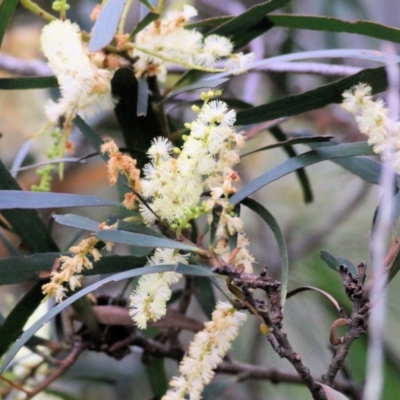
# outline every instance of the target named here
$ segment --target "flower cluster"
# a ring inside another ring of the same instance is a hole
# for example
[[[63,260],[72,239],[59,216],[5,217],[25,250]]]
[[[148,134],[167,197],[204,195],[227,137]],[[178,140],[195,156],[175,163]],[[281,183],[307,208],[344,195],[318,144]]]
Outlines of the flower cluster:
[[[71,256],[60,256],[59,260],[62,265],[51,273],[51,281],[48,283],[43,285],[42,288],[43,293],[54,298],[56,302],[61,302],[66,295],[68,287],[73,291],[81,286],[81,272],[85,269],[93,269],[93,262],[86,257],[91,254],[94,262],[98,261],[101,257],[99,250],[95,247],[98,242],[98,238],[93,237],[82,240],[78,245],[70,247],[69,251],[75,255]]]
[[[119,173],[123,174],[127,180],[128,186],[134,190],[134,193],[130,192],[125,194],[124,206],[128,209],[135,209],[136,194],[141,191],[140,169],[136,168],[137,161],[130,156],[121,153],[114,141],[110,140],[101,146],[101,151],[103,154],[107,153],[109,157],[107,164],[109,180],[110,185],[114,185],[116,184]]]
[[[244,145],[244,137],[233,128],[236,117],[234,110],[228,111],[226,103],[216,100],[208,101],[218,93],[211,91],[202,95],[205,103],[201,109],[195,108],[198,113],[197,120],[185,126],[190,129],[190,135],[184,136],[184,144],[182,149],[173,149],[172,143],[168,139],[162,138],[156,138],[148,152],[151,162],[144,167],[144,177],[142,181],[142,194],[152,209],[158,217],[178,226],[182,225],[182,221],[186,221],[195,214],[201,212],[198,205],[203,192],[223,186],[225,180],[236,174],[231,168],[239,161],[238,149]],[[146,224],[154,223],[156,217],[145,207],[141,205],[141,213]],[[173,150],[179,154],[177,158],[172,157]]]
[[[222,207],[222,212],[217,232],[217,244],[214,251],[225,261],[229,260],[230,252],[228,244],[228,237],[237,233],[239,250],[234,261],[235,265],[243,264],[247,273],[251,271],[254,260],[247,250],[248,242],[243,230],[243,224],[239,217],[234,214],[232,207],[229,203],[229,198],[236,190],[231,183],[239,180],[238,174],[231,168],[240,161],[239,149],[243,147],[245,140],[244,136],[233,128],[237,116],[233,110],[228,110],[227,104],[218,100],[211,100],[221,92],[211,91],[202,94],[204,104],[202,108],[192,107],[198,116],[193,122],[185,125],[190,131],[190,135],[185,135],[182,149],[173,149],[172,143],[164,138],[156,138],[148,152],[151,162],[144,167],[144,177],[142,181],[142,195],[147,201],[153,213],[141,203],[140,210],[146,224],[151,224],[155,222],[157,216],[168,221],[172,227],[178,230],[189,227],[188,222],[206,213],[210,215],[213,208],[218,205]],[[202,194],[211,191],[211,199],[199,205]],[[171,155],[174,151],[179,154],[176,159]]]
[[[157,217],[168,222],[178,233],[181,229],[191,227],[187,224],[192,218],[196,219],[202,214],[211,214],[214,207],[219,207],[221,211],[216,236],[214,252],[225,261],[230,260],[229,236],[237,234],[238,248],[232,261],[235,265],[242,265],[246,272],[251,272],[254,260],[248,251],[248,243],[241,220],[234,212],[228,197],[236,192],[231,183],[239,180],[239,176],[232,168],[239,160],[238,149],[244,145],[244,137],[234,129],[236,115],[233,110],[229,110],[225,102],[211,99],[220,92],[210,91],[201,95],[204,102],[203,108],[193,107],[198,115],[194,122],[185,125],[190,131],[190,135],[185,136],[182,149],[174,149],[172,143],[167,138],[156,138],[148,152],[151,162],[144,166],[144,177],[141,182],[142,195],[149,207],[140,204],[140,209],[144,222],[152,225]],[[140,280],[137,288],[131,296],[131,316],[140,328],[146,327],[146,321],[159,319],[166,314],[166,303],[171,296],[170,284],[177,282],[180,275],[169,272],[143,276]],[[156,249],[154,256],[149,260],[148,264],[173,264],[186,261],[186,257],[179,254],[176,250]],[[211,198],[199,205],[203,192],[211,191]],[[173,153],[178,153],[177,157],[173,157]]]
[[[170,285],[178,282],[181,278],[181,274],[173,272],[165,272],[143,275],[139,280],[138,285],[130,297],[130,314],[140,329],[146,329],[148,321],[156,321],[166,315],[166,302],[171,298],[171,293]],[[179,254],[177,250],[157,248],[153,256],[148,261],[147,265],[157,265],[168,264],[187,263],[187,256]]]
[[[113,108],[114,104],[111,94],[111,83],[112,71],[100,67],[104,58],[101,54],[89,54],[82,40],[80,30],[78,25],[68,20],[54,20],[44,27],[41,36],[41,46],[50,66],[57,78],[61,91],[62,97],[57,103],[49,99],[45,109],[46,115],[50,123],[55,124],[62,115],[68,122],[79,112],[82,117],[93,116],[96,112]]]
[[[171,62],[194,68],[213,71],[217,60],[228,57],[225,68],[233,73],[238,74],[245,72],[254,57],[252,53],[247,54],[239,53],[233,54],[233,44],[228,38],[214,34],[205,37],[198,31],[191,29],[184,29],[184,25],[191,18],[197,15],[197,10],[191,6],[185,5],[182,12],[169,12],[164,19],[153,22],[137,34],[133,44],[132,57],[139,57],[134,66],[136,76],[140,78],[144,73],[148,76],[158,76],[159,80],[164,80],[166,75],[165,62]]]
[[[210,382],[214,375],[214,370],[218,365],[231,347],[231,343],[237,336],[239,326],[246,320],[247,315],[236,310],[231,304],[219,301],[212,315],[212,321],[206,322],[204,330],[196,334],[190,345],[188,353],[183,359],[179,368],[181,376],[172,378],[170,384],[173,388],[168,391],[162,398],[162,400],[183,400],[187,394],[193,400],[199,400],[204,386]]]
[[[364,83],[360,83],[342,94],[344,99],[341,105],[344,109],[356,116],[356,121],[361,132],[368,136],[368,143],[372,146],[375,153],[379,154],[386,160],[391,163],[392,167],[400,174],[400,123],[393,121],[388,117],[389,111],[383,100],[379,99],[375,102],[371,96],[372,88]]]

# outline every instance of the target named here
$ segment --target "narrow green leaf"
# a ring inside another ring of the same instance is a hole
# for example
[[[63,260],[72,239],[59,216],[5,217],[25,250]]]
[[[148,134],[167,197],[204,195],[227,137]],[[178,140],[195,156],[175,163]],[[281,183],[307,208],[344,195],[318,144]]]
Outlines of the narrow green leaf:
[[[292,146],[296,144],[301,144],[318,143],[330,141],[335,136],[304,136],[306,137],[301,137],[290,139],[280,141],[271,145],[265,146],[241,155],[241,158],[263,151],[272,149],[282,147]]]
[[[0,22],[0,46],[1,48],[2,41],[7,27],[9,22],[11,19],[12,15],[13,15],[18,3],[18,0],[3,0],[0,4],[0,17],[1,15]]]
[[[138,24],[134,29],[130,35],[129,37],[130,41],[132,41],[138,33],[151,23],[156,20],[160,17],[160,14],[153,11],[150,11]]]
[[[17,353],[37,331],[39,329],[62,311],[79,299],[96,290],[107,283],[116,282],[123,280],[128,279],[146,274],[173,271],[184,274],[188,274],[196,276],[214,276],[210,269],[201,266],[181,264],[175,265],[157,265],[149,266],[116,274],[99,281],[81,290],[57,305],[37,321],[18,338],[19,332],[14,332],[9,329],[3,332],[7,321],[0,328],[0,334],[5,333],[12,335],[14,343],[8,352],[0,368],[1,375],[9,363]],[[1,336],[0,347],[0,355],[9,345],[9,340],[2,340],[7,336]],[[35,285],[41,296],[41,284],[40,282]],[[30,298],[25,300],[24,306],[28,306]],[[15,308],[12,313],[19,311]],[[4,344],[7,342],[6,347]],[[36,301],[37,299],[32,299]]]
[[[92,30],[92,32],[88,47],[88,51],[94,52],[98,51],[109,44],[113,39],[117,29],[120,18],[127,0],[108,0],[103,6]]]
[[[321,294],[327,298],[335,307],[338,312],[340,313],[342,309],[339,304],[334,297],[325,291],[316,287],[312,286],[303,286],[295,289],[291,291],[287,294],[287,299],[294,296],[299,293],[303,292],[304,291],[315,291]]]
[[[42,273],[46,274],[50,273],[60,255],[66,255],[70,253],[52,252],[47,253],[38,253],[26,256],[15,256],[0,259],[0,285],[5,285],[18,283],[30,280],[37,280]],[[84,269],[81,273],[85,276],[103,274],[110,274],[125,271],[144,266],[147,261],[146,257],[137,257],[129,255],[125,256],[109,255],[111,256],[104,256],[98,261],[93,263],[93,269]],[[45,283],[43,279],[42,284]]]
[[[40,209],[53,208],[70,207],[93,206],[112,206],[121,207],[122,203],[88,195],[81,195],[62,193],[34,192],[15,190],[0,190],[0,210],[17,209]]]
[[[235,17],[229,16],[224,16],[220,17],[212,17],[204,19],[189,23],[185,25],[185,28],[190,29],[203,28],[206,32],[232,20]]]
[[[229,199],[232,204],[237,204],[253,193],[272,182],[300,168],[306,167],[322,161],[343,157],[350,157],[362,155],[374,155],[372,148],[365,143],[347,143],[329,147],[313,150],[290,159],[268,171],[247,184],[233,196]]]
[[[100,149],[104,142],[101,138],[79,115],[78,114],[74,120],[74,123],[82,133],[86,139],[87,139],[94,149],[103,159],[106,163],[109,159],[107,152],[103,154]]]
[[[98,239],[105,241],[116,243],[124,244],[132,246],[145,247],[161,247],[178,249],[197,252],[198,248],[195,246],[180,242],[168,239],[137,233],[123,231],[112,229],[97,232],[95,235]]]
[[[179,95],[180,94],[193,90],[195,90],[203,88],[214,88],[221,85],[229,80],[228,78],[219,78],[215,79],[211,79],[206,81],[201,80],[194,83],[190,85],[184,86],[183,88],[176,90],[170,92],[166,98],[167,99],[169,99]]]
[[[383,166],[379,163],[369,158],[364,157],[360,156],[361,157],[341,158],[333,159],[332,161],[343,168],[364,180],[371,183],[378,185],[380,182],[380,177]],[[319,143],[317,144],[309,142],[306,144],[313,149],[323,148],[329,146],[334,146],[339,144],[339,142],[333,140],[328,143]],[[400,180],[398,185],[400,188]]]
[[[215,294],[214,293],[213,286],[210,279],[206,277],[202,277],[196,276],[198,277],[193,277],[194,294],[202,310],[207,317],[207,318],[211,320],[211,315],[215,308],[216,302]]]
[[[283,7],[291,0],[271,0],[266,2],[253,6],[240,15],[231,19],[209,32],[207,34],[216,34],[228,37],[232,37],[232,40],[235,45],[235,48],[242,46],[272,27],[272,24],[264,24],[264,30],[260,24],[263,21],[267,21],[266,14]],[[246,31],[257,31],[257,36],[251,35],[247,36]],[[244,36],[245,40],[241,39],[240,35]]]
[[[281,263],[281,301],[283,307],[285,302],[287,291],[288,280],[289,270],[289,262],[287,248],[285,240],[282,232],[276,220],[272,214],[262,205],[256,201],[247,197],[246,199],[242,200],[241,203],[255,212],[265,221],[272,231],[274,235],[278,245],[280,255]]]
[[[139,0],[139,2],[143,4],[151,10],[152,10],[153,12],[154,8],[150,1],[146,0]]]
[[[149,89],[147,81],[145,78],[139,78],[138,81],[138,92],[137,111],[136,109],[137,116],[146,116],[147,114],[148,107],[149,93]]]
[[[74,214],[68,214],[62,215],[54,214],[53,217],[56,222],[62,225],[93,232],[98,231],[100,223],[94,220]]]
[[[165,236],[158,232],[154,231],[154,230],[142,225],[135,223],[129,222],[122,220],[118,220],[117,225],[117,230],[132,232],[156,237],[161,238],[167,239]]]
[[[23,244],[25,246],[33,253],[39,252],[58,251],[58,248],[48,232],[45,225],[35,210],[13,210],[11,209],[5,210],[0,206],[1,213],[11,226],[14,232],[20,237]],[[9,199],[10,193],[15,193],[15,197],[18,198],[24,193],[20,188],[18,184],[0,160],[0,189],[7,189],[5,190],[0,190],[0,204]]]
[[[222,25],[220,25],[207,32],[207,34],[216,34],[229,37],[234,45],[235,50],[244,46],[257,37],[269,30],[274,25],[266,18],[266,14],[280,8],[289,3],[290,0],[269,0],[269,1],[256,5],[250,8],[243,13],[236,17],[231,17],[228,19],[222,19]],[[174,87],[181,87],[186,84],[194,82],[200,79],[198,78],[204,74],[201,71],[191,70],[182,75],[182,76],[174,85]],[[193,27],[189,23],[188,28]]]
[[[295,173],[300,183],[303,193],[304,202],[309,203],[313,201],[313,195],[310,182],[306,173],[305,169],[302,168],[295,171]],[[286,136],[279,126],[272,126],[269,130],[276,140],[281,141],[286,141]],[[293,147],[289,146],[284,146],[284,150],[290,158],[297,156],[297,153]]]
[[[150,357],[146,357],[144,364],[146,371],[148,379],[152,392],[152,394],[158,398],[160,398],[167,392],[169,383],[166,375],[164,359],[162,358]]]
[[[42,77],[34,77],[12,78],[0,78],[0,90],[11,90],[32,89],[38,89],[54,87],[58,87],[58,83],[55,76],[46,76]]]
[[[33,253],[55,252],[60,251],[36,211],[32,210],[3,210],[1,213],[11,226],[14,232],[20,237],[21,241],[26,248]],[[42,283],[40,282],[32,287],[16,305],[7,317],[0,329],[0,358],[7,349],[18,337],[21,333],[24,325],[43,299],[43,295],[41,289]],[[23,194],[18,184],[0,160],[0,189],[11,189]],[[7,192],[1,197],[7,196]]]
[[[349,89],[353,86],[361,82],[365,83],[371,86],[374,94],[384,91],[387,87],[387,79],[384,67],[372,69],[366,69],[358,73],[351,76],[306,92],[299,95],[291,95],[275,101],[246,110],[241,111],[237,113],[237,125],[247,125],[299,114],[308,111],[324,107],[329,104],[334,103],[341,103],[343,99],[343,92]]]
[[[280,14],[278,15],[272,15],[268,16],[268,19],[273,22],[275,26],[328,32],[343,32],[363,35],[366,36],[389,41],[396,43],[400,43],[400,29],[393,27],[380,24],[370,21],[358,21],[352,22],[330,17],[321,16],[297,15]]]
[[[25,324],[36,309],[44,297],[42,293],[42,286],[43,282],[37,282],[19,301],[9,314],[2,325],[0,327],[0,337],[2,338],[0,341],[0,358],[4,354],[12,343],[16,342],[22,331]],[[34,335],[35,331],[26,339],[28,340]],[[24,342],[21,347],[25,344]]]
[[[321,251],[320,256],[320,257],[329,267],[338,272],[340,271],[340,266],[343,265],[347,267],[349,272],[353,274],[353,276],[357,274],[358,272],[357,268],[354,265],[351,261],[345,258],[341,257],[336,257],[334,256],[330,253],[326,251]]]

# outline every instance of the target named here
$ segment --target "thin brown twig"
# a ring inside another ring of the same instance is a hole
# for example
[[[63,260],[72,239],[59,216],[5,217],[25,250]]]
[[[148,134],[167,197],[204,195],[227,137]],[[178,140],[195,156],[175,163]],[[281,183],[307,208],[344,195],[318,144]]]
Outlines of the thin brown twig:
[[[87,345],[82,342],[78,341],[74,343],[72,350],[68,356],[63,360],[59,368],[56,369],[53,374],[52,374],[46,379],[31,390],[30,390],[25,399],[26,400],[30,399],[46,388],[57,379],[61,376],[75,363],[82,351],[86,349]]]

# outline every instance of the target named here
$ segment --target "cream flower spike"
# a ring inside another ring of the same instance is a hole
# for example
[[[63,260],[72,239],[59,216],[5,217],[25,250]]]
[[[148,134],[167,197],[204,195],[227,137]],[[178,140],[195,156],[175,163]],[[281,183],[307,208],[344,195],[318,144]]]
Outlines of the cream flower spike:
[[[187,394],[191,400],[200,400],[203,389],[212,379],[215,373],[214,370],[222,361],[231,346],[231,342],[235,339],[238,334],[239,328],[247,318],[247,315],[238,311],[229,303],[219,301],[212,315],[212,321],[206,322],[204,330],[196,334],[190,346],[187,354],[180,363],[179,370],[182,376],[172,378],[170,385],[172,387],[162,398],[162,400],[183,400]]]
[[[43,28],[41,36],[41,47],[50,67],[56,76],[60,87],[62,98],[56,103],[50,99],[45,108],[46,116],[51,123],[56,123],[62,115],[71,120],[79,112],[82,117],[90,117],[102,110],[107,110],[114,107],[114,102],[111,95],[111,87],[110,83],[113,73],[109,70],[98,68],[91,58],[82,42],[80,30],[78,25],[68,20],[56,20],[51,22]]]

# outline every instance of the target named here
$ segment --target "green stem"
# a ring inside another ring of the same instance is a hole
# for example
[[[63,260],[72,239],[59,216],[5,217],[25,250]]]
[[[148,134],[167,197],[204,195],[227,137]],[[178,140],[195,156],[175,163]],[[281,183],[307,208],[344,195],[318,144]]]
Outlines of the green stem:
[[[220,72],[224,72],[227,70],[225,69],[211,68],[197,65],[185,62],[185,61],[163,55],[160,55],[160,54],[141,47],[139,47],[135,45],[136,46],[130,46],[135,49],[144,53],[160,59],[167,62],[172,62],[172,63],[181,65],[188,68],[189,69],[194,69],[206,72],[213,72],[211,73]]]
[[[124,34],[125,25],[128,13],[133,0],[127,0],[122,13],[121,16],[118,28],[118,34],[122,35],[123,34]]]
[[[159,14],[162,14],[163,10],[164,12],[165,4],[165,0],[159,0],[158,3],[156,10]]]
[[[44,10],[35,3],[30,0],[20,0],[22,5],[23,6],[33,13],[50,22],[56,20],[57,20],[57,18]]]

